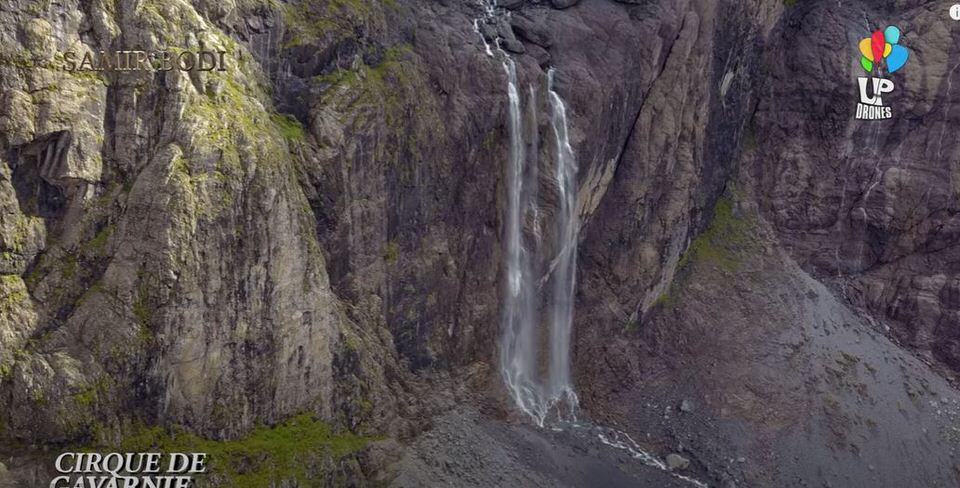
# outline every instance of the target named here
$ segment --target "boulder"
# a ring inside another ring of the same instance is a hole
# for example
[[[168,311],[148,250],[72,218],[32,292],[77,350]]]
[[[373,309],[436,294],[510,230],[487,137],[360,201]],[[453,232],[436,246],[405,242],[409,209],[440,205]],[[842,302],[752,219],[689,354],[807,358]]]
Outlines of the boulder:
[[[689,459],[688,459],[676,453],[672,453],[666,456],[666,462],[668,469],[672,471],[677,470],[683,470],[689,467],[690,463]]]
[[[510,20],[510,24],[516,35],[526,41],[546,48],[551,46],[552,42],[548,28],[543,24],[542,20],[533,18],[523,15],[514,15]]]

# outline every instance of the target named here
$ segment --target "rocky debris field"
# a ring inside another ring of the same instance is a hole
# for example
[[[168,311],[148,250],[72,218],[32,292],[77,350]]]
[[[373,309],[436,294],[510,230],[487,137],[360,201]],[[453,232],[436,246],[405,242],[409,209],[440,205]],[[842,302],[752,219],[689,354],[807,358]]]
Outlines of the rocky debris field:
[[[511,423],[484,415],[472,407],[464,407],[436,418],[432,427],[412,444],[403,459],[395,467],[397,475],[390,486],[397,488],[413,488],[422,486],[511,487],[607,486],[614,487],[658,486],[666,488],[687,488],[696,486],[661,469],[644,464],[625,450],[616,448],[602,442],[592,426],[540,429],[523,423]]]

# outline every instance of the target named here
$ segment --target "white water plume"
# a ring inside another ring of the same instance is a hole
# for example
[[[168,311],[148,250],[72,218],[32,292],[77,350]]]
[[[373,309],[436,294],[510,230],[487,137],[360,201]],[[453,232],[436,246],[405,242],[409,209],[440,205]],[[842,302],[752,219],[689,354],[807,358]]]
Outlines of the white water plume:
[[[517,65],[510,55],[501,48],[499,37],[487,42],[482,28],[502,21],[510,13],[496,7],[495,1],[481,0],[482,16],[473,21],[473,30],[481,38],[486,55],[501,58],[507,82],[509,150],[504,172],[506,192],[504,251],[505,285],[503,298],[499,366],[509,393],[519,408],[542,427],[547,417],[555,414],[557,419],[574,419],[578,402],[572,383],[570,363],[579,223],[577,213],[577,165],[570,139],[566,105],[554,88],[554,70],[549,70],[547,76],[546,105],[552,137],[544,148],[540,145],[538,115],[542,108],[535,86],[530,86],[525,111],[518,80]],[[548,202],[542,209],[538,190],[541,166],[550,174]],[[548,156],[543,165],[538,159],[542,152]]]
[[[506,282],[503,304],[503,327],[500,345],[500,368],[509,392],[520,409],[542,426],[549,415],[554,414],[560,419],[574,417],[578,401],[572,384],[570,363],[578,235],[576,161],[570,141],[566,106],[553,86],[553,70],[547,74],[547,91],[552,143],[547,152],[557,195],[556,207],[549,214],[551,228],[544,232],[541,228],[542,213],[538,201],[539,146],[536,90],[531,86],[525,117],[518,85],[516,63],[503,52],[503,68],[507,76],[509,150],[505,173],[507,204],[505,211],[505,260]],[[552,262],[546,269],[546,276],[539,277],[545,262]]]
[[[535,334],[536,310],[536,289],[533,277],[532,257],[523,242],[523,223],[535,204],[532,200],[531,186],[537,182],[529,177],[523,133],[522,110],[516,75],[516,66],[512,59],[505,57],[503,65],[507,75],[508,110],[509,152],[505,173],[507,192],[507,203],[505,223],[505,253],[506,285],[503,308],[503,328],[501,340],[500,368],[509,391],[520,409],[542,424],[545,413],[542,408],[541,392],[536,379],[536,371],[538,351]]]
[[[576,284],[576,266],[579,225],[577,213],[577,163],[570,142],[566,106],[554,87],[554,69],[549,69],[548,74],[548,93],[551,111],[551,125],[555,138],[555,174],[559,195],[555,236],[558,252],[552,278],[553,290],[551,309],[549,388],[549,396],[559,402],[563,400],[572,411],[576,408],[577,400],[571,381],[570,360],[571,337],[574,309],[574,296]]]

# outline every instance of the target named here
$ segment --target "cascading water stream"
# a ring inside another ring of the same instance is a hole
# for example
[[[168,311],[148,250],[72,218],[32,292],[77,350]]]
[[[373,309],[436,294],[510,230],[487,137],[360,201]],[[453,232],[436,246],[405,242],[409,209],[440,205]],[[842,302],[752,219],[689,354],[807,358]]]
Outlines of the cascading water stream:
[[[555,207],[542,212],[539,200],[539,156],[541,152],[537,115],[540,107],[536,89],[531,85],[525,111],[515,62],[495,40],[493,50],[484,38],[484,47],[488,55],[501,57],[507,80],[509,151],[505,169],[506,200],[504,245],[505,285],[502,309],[502,333],[500,341],[500,369],[509,393],[519,408],[541,426],[554,411],[558,419],[574,418],[577,402],[571,378],[570,354],[578,231],[576,196],[576,162],[570,141],[566,106],[554,87],[553,69],[547,75],[547,100],[553,137],[548,151],[549,157],[544,167],[549,169],[558,195]],[[497,9],[484,3],[485,16],[493,16]],[[544,230],[540,222],[543,215],[548,215],[550,228]],[[479,18],[473,22],[474,31],[482,37]]]
[[[505,247],[506,286],[503,309],[503,328],[501,340],[500,368],[509,391],[519,408],[542,424],[540,390],[536,382],[537,351],[535,334],[536,312],[536,289],[533,280],[533,260],[523,241],[523,224],[534,205],[531,183],[536,184],[535,179],[530,178],[526,155],[523,133],[522,111],[514,61],[505,56],[503,64],[508,80],[508,124],[510,147],[505,175],[507,192]]]
[[[500,9],[492,1],[480,0],[484,17],[474,20],[473,29],[482,40],[486,54],[492,58],[500,56],[507,79],[509,150],[504,172],[506,191],[504,250],[505,279],[499,364],[508,392],[520,410],[532,418],[541,428],[552,414],[556,414],[554,429],[577,431],[592,435],[611,448],[623,450],[646,465],[667,471],[666,463],[646,452],[625,432],[577,420],[578,399],[573,386],[570,360],[579,229],[577,176],[578,166],[570,139],[566,105],[554,88],[554,69],[548,69],[546,94],[552,140],[547,152],[557,201],[543,213],[538,201],[540,151],[537,90],[531,85],[529,92],[527,119],[525,123],[516,62],[500,46],[498,37],[491,46],[481,30],[481,23],[495,21]],[[707,484],[677,473],[670,474],[700,488],[707,488]],[[548,214],[553,227],[547,232],[543,232],[541,217]],[[541,348],[546,345],[546,367],[541,366]],[[541,323],[541,314],[546,316],[546,328]]]
[[[572,385],[570,361],[571,335],[574,310],[574,295],[576,283],[576,265],[579,229],[577,210],[577,163],[570,143],[566,108],[562,99],[554,89],[554,69],[549,69],[548,74],[548,94],[551,111],[551,125],[555,140],[555,174],[559,197],[558,208],[556,212],[556,226],[555,237],[558,251],[552,277],[553,293],[550,309],[550,359],[548,375],[550,399],[560,407],[567,406],[573,416],[578,402]]]

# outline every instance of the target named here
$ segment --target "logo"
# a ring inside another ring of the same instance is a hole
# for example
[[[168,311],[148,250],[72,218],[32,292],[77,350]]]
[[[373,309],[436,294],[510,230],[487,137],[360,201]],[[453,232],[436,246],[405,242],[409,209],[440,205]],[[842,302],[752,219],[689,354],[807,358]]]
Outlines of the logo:
[[[865,77],[858,77],[858,84],[860,100],[857,105],[856,118],[863,120],[879,120],[892,118],[892,108],[884,105],[883,96],[893,92],[895,86],[892,80],[883,77],[884,73],[888,75],[897,71],[905,64],[909,56],[909,51],[899,44],[901,33],[899,28],[891,25],[882,30],[876,30],[868,37],[861,40],[858,46],[860,55],[860,66],[871,76]]]

